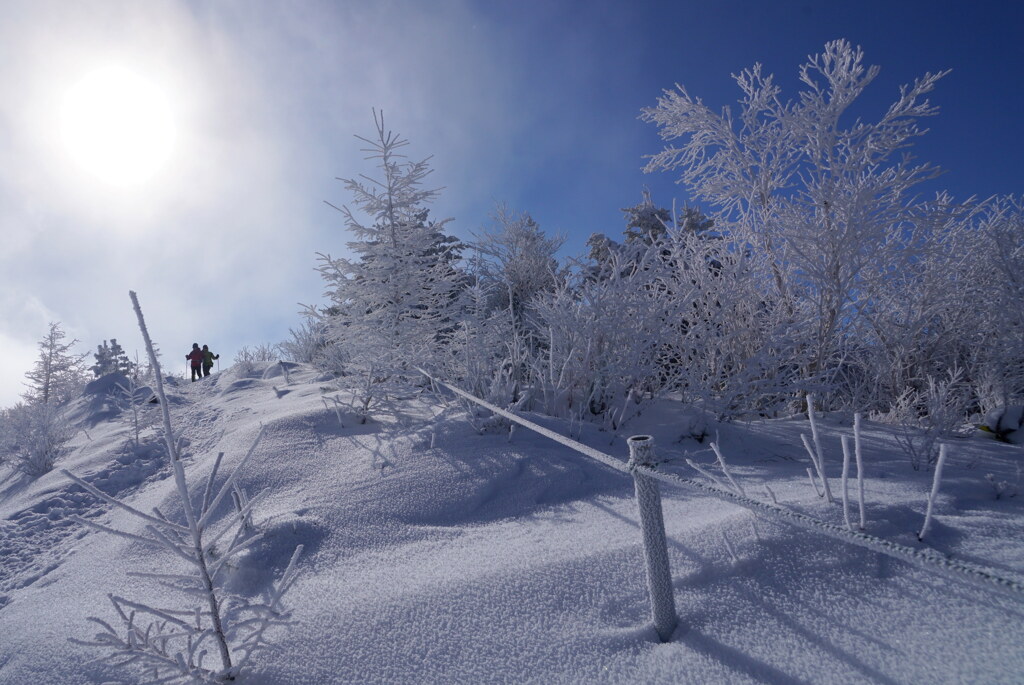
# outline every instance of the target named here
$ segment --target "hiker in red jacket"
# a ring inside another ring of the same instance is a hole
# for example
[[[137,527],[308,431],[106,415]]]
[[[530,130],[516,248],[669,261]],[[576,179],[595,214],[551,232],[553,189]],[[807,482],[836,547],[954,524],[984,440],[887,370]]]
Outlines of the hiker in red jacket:
[[[191,368],[192,382],[202,378],[202,365],[204,357],[204,354],[197,343],[193,343],[192,350],[185,358],[191,362]]]

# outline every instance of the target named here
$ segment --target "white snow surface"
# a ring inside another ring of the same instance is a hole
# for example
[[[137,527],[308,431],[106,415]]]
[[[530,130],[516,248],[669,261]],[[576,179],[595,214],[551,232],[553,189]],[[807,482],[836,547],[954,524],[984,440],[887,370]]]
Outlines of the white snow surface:
[[[238,683],[1024,683],[1024,598],[961,583],[854,546],[760,517],[721,500],[661,484],[679,627],[670,642],[659,643],[651,621],[633,483],[627,476],[527,430],[478,432],[459,403],[427,393],[397,400],[366,424],[323,403],[339,393],[312,369],[263,365],[244,375],[237,366],[198,382],[167,380],[173,426],[184,436],[186,473],[193,491],[200,491],[219,451],[227,469],[243,457],[262,424],[267,433],[240,477],[249,495],[270,490],[253,517],[266,538],[237,562],[226,583],[233,592],[257,596],[281,573],[296,545],[304,545],[299,578],[285,600],[295,624],[270,633],[271,648],[257,655]],[[33,482],[0,472],[0,681],[3,685],[130,683],[145,681],[140,672],[95,661],[104,652],[67,641],[93,637],[89,615],[115,622],[108,593],[155,604],[188,607],[179,595],[129,571],[167,572],[179,566],[167,553],[75,524],[73,514],[136,532],[138,520],[95,499],[60,473],[62,467],[137,508],[181,516],[157,426],[146,429],[141,449],[132,448],[129,418],[106,400],[101,384],[73,408],[79,431],[57,470]],[[1010,496],[1020,483],[1021,448],[978,436],[952,441],[928,539],[917,542],[932,473],[912,470],[886,426],[865,421],[864,445],[867,533],[912,546],[926,545],[954,558],[984,564],[1019,582],[1024,578],[1024,496]],[[819,417],[827,471],[838,503],[828,506],[811,488],[800,433],[810,434],[806,419],[791,419],[710,426],[733,474],[750,496],[768,499],[767,484],[783,506],[841,525],[839,435],[852,435],[852,417]],[[697,479],[686,458],[723,477],[709,446],[689,438],[683,406],[667,401],[646,412],[617,437],[584,425],[581,441],[625,461],[628,434],[651,434],[667,469]],[[566,423],[530,416],[556,431],[569,432]],[[850,481],[851,506],[856,502],[855,472]]]

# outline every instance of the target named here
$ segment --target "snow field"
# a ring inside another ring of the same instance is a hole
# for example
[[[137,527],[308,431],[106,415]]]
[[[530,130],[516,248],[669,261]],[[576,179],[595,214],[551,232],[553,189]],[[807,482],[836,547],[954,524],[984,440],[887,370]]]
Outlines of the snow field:
[[[457,409],[422,399],[405,401],[366,424],[323,405],[325,383],[309,370],[292,371],[290,384],[271,367],[246,378],[231,369],[197,384],[178,383],[169,388],[174,424],[187,442],[186,472],[193,491],[200,491],[218,450],[225,452],[222,474],[244,455],[262,423],[268,431],[240,479],[249,496],[269,490],[253,517],[266,539],[239,559],[226,582],[231,591],[256,596],[281,572],[296,544],[304,544],[299,580],[286,599],[296,623],[271,635],[272,649],[256,657],[245,683],[708,683],[1012,683],[1021,681],[1024,605],[822,537],[761,519],[726,503],[661,484],[679,627],[671,643],[659,644],[651,624],[636,507],[630,478],[528,432],[477,434]],[[66,524],[69,512],[132,530],[133,518],[97,505],[55,472],[9,493],[0,505],[0,554],[6,579],[0,602],[0,684],[136,682],[132,673],[88,662],[99,653],[65,642],[92,634],[86,616],[113,617],[106,593],[173,604],[171,592],[125,572],[173,570],[178,562],[141,545]],[[1017,499],[993,501],[980,474],[953,461],[936,505],[931,542],[937,548],[1021,574],[1021,511]],[[841,509],[824,505],[807,483],[798,436],[806,421],[723,426],[717,438],[734,476],[755,497],[769,482],[782,504],[838,523]],[[68,459],[65,467],[145,510],[158,506],[172,519],[176,514],[167,467],[146,465],[153,455],[126,457],[124,424],[99,420]],[[869,532],[908,544],[920,526],[930,474],[914,474],[886,444],[882,426],[865,435]],[[715,459],[706,446],[680,438],[671,410],[646,414],[634,431],[655,434],[658,453],[677,469],[683,452],[711,470]],[[838,433],[847,429],[826,417],[819,420],[827,470],[838,487]],[[1012,456],[993,442],[958,445],[986,466]],[[588,427],[582,439],[602,450],[625,459],[625,443]],[[725,550],[724,533],[738,559]]]

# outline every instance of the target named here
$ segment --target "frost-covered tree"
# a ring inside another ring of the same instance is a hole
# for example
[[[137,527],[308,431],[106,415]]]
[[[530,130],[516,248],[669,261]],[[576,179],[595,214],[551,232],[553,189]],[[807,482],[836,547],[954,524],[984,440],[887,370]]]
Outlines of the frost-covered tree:
[[[864,280],[867,272],[886,273],[899,268],[907,257],[893,240],[913,225],[921,209],[914,193],[919,184],[938,175],[936,167],[916,161],[905,151],[923,131],[917,121],[938,112],[925,98],[944,73],[929,73],[902,88],[896,101],[876,121],[850,120],[849,108],[878,75],[878,68],[863,65],[863,52],[842,39],[828,43],[821,54],[809,57],[798,72],[804,88],[796,101],[784,100],[780,89],[758,63],[734,77],[743,94],[737,114],[727,107],[717,113],[681,86],[665,93],[656,106],[645,110],[643,118],[658,125],[668,145],[650,160],[647,170],[678,170],[691,195],[715,210],[718,229],[725,232],[738,250],[750,250],[764,256],[762,273],[758,274],[765,299],[781,306],[791,321],[791,331],[804,335],[809,353],[802,375],[827,379],[841,360],[845,339],[856,326],[867,303]]]
[[[59,323],[50,323],[48,333],[39,343],[39,356],[32,369],[25,374],[29,390],[22,396],[31,404],[59,404],[67,400],[80,388],[84,381],[83,362],[86,355],[73,353],[72,349],[78,340],[65,341],[66,333]]]
[[[330,310],[309,310],[325,324],[329,344],[336,349],[332,359],[344,361],[344,369],[335,369],[353,378],[365,410],[386,389],[408,381],[418,365],[434,366],[439,363],[457,325],[458,294],[464,283],[453,266],[453,245],[443,233],[448,220],[429,221],[426,207],[440,192],[423,186],[430,172],[429,159],[413,163],[399,152],[409,141],[385,129],[383,115],[375,113],[376,139],[361,138],[367,145],[368,159],[377,160],[378,178],[364,176],[344,181],[353,198],[354,210],[345,205],[340,210],[354,239],[347,245],[354,256],[334,258],[322,254],[319,269],[327,285]]]
[[[96,363],[90,369],[96,377],[118,372],[130,377],[136,374],[135,366],[115,338],[111,338],[109,346],[106,340],[98,346],[94,356]]]
[[[967,363],[968,381],[973,387],[980,413],[1024,402],[1024,239],[1024,202],[1018,197],[996,197],[986,203],[977,215],[976,242],[964,247],[976,258],[976,268],[965,277],[972,283],[976,296],[970,308],[962,315],[969,320],[964,341],[972,353]]]
[[[621,244],[602,234],[596,233],[591,235],[587,242],[589,250],[583,269],[588,278],[598,280],[608,277],[614,263],[628,272],[636,269],[639,262],[647,260],[644,269],[666,266],[670,256],[669,251],[664,245],[669,239],[671,233],[690,234],[711,239],[718,239],[710,232],[715,223],[695,207],[684,207],[680,213],[655,205],[648,190],[644,188],[642,201],[636,205],[623,209],[626,226]],[[650,253],[654,260],[648,260],[648,249],[655,245],[663,245],[662,251]]]
[[[551,292],[564,280],[556,255],[564,243],[562,236],[548,237],[533,218],[528,213],[515,211],[504,205],[499,205],[494,212],[492,226],[475,235],[473,245],[484,257],[481,266],[482,274],[498,285],[499,306],[507,308],[519,327],[523,325],[524,315],[532,300],[540,293]]]
[[[655,206],[649,190],[645,188],[642,193],[643,199],[639,204],[623,209],[626,221],[625,239],[627,243],[641,242],[650,244],[664,238],[671,224],[672,218],[671,212],[667,209]]]
[[[554,292],[565,280],[565,275],[559,265],[556,254],[565,241],[562,236],[548,237],[528,213],[514,211],[504,205],[499,205],[494,213],[492,226],[475,235],[473,245],[481,257],[477,271],[478,282],[484,283],[494,298],[494,308],[506,310],[511,327],[511,336],[508,341],[508,363],[506,368],[513,383],[518,387],[525,383],[528,376],[529,361],[538,351],[538,331],[528,314],[536,301],[542,296]]]
[[[56,461],[61,457],[73,432],[64,417],[64,404],[80,390],[85,380],[83,361],[86,355],[72,353],[71,349],[78,341],[65,342],[66,335],[59,323],[51,323],[46,337],[39,342],[39,357],[27,375],[29,390],[22,395],[26,401],[11,408],[0,418],[0,449],[4,454],[0,461],[10,460],[16,469],[31,477],[38,477],[52,470]]]
[[[677,212],[655,205],[649,190],[645,188],[642,193],[642,201],[636,205],[622,209],[626,222],[624,237],[627,244],[645,243],[649,245],[666,238],[669,229],[703,235],[714,227],[714,220],[706,216],[696,207],[687,206]]]

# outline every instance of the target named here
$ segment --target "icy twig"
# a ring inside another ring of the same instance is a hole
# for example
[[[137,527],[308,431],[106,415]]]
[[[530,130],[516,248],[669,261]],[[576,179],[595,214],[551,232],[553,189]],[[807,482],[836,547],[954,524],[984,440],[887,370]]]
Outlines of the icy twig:
[[[202,503],[202,510],[205,511],[209,509],[211,494],[212,496],[214,482],[224,455],[224,452],[219,452],[216,458],[205,488]]]
[[[864,478],[861,449],[861,414],[857,412],[854,416],[854,436],[859,495],[859,514],[860,516],[859,527],[861,531],[865,530],[866,526],[865,504],[864,491]]]
[[[739,559],[728,536],[724,530],[722,530],[721,534],[723,541],[731,559],[734,564],[739,564]]]
[[[824,458],[818,431],[816,418],[813,406],[813,395],[808,394],[807,398],[808,406],[808,414],[815,450],[812,456],[814,463],[822,482],[826,501],[830,504],[834,502],[824,467]],[[806,447],[810,452],[810,446]]]
[[[716,456],[724,474],[732,485],[735,491],[739,494],[745,497],[746,494],[743,488],[734,480],[729,471],[723,456],[716,442],[712,442],[710,445]]]
[[[249,449],[247,453],[224,482],[219,491],[207,509],[202,514],[196,525],[199,529],[203,529],[208,524],[221,500],[227,495],[235,481],[240,471],[252,456],[260,442],[266,430],[265,426],[261,425],[260,430]]]
[[[717,486],[723,490],[728,490],[729,488],[719,479],[714,475],[701,467],[693,461],[689,459],[685,459],[686,463],[701,474],[714,482]]]
[[[73,516],[69,518],[74,522],[92,528],[101,532],[112,534],[139,542],[157,545],[161,543],[154,539],[148,538],[105,526],[83,518],[79,516]]]
[[[808,467],[806,471],[810,481],[818,497],[823,497],[824,493],[819,489],[812,468]]]
[[[938,459],[935,469],[932,488],[928,500],[925,519],[922,529],[918,536],[919,541],[923,541],[928,531],[930,526],[934,502],[937,496],[941,480],[942,471],[947,453],[946,444],[941,444]]]
[[[850,461],[850,451],[847,436],[843,435],[841,441],[843,456],[843,462],[841,482],[842,486],[842,505],[844,521],[848,529],[852,531],[853,529],[849,516],[848,507],[848,476]]]
[[[815,485],[815,489],[819,497],[825,497],[828,492],[827,487],[823,490],[819,490],[814,474],[816,473],[819,481],[824,482],[823,471],[809,442],[805,434],[801,434],[801,439],[810,459],[813,469],[808,469],[809,474],[811,474],[811,478]]]
[[[337,396],[332,396],[331,399],[333,403],[333,409],[340,427],[345,428],[341,412],[341,402]],[[325,407],[329,410],[332,408],[327,403],[326,398],[322,398]]]

